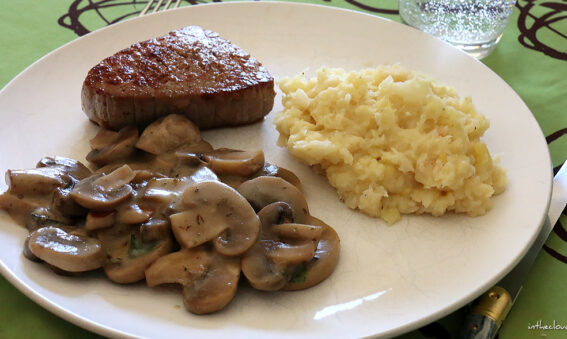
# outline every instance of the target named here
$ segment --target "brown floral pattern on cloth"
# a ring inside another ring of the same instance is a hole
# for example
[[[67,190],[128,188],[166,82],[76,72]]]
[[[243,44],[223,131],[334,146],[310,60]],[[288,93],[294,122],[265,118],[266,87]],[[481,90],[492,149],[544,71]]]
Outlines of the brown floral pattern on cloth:
[[[115,23],[123,20],[137,16],[147,4],[147,0],[139,1],[141,0],[75,0],[70,4],[68,12],[58,19],[58,24],[73,31],[80,37],[92,31],[81,20],[81,15],[91,15],[94,11],[102,22],[95,29]],[[184,0],[184,3],[192,5],[208,3],[223,2],[220,0]],[[109,10],[112,10],[112,14],[108,14]],[[117,11],[121,14],[116,15]]]
[[[115,23],[138,15],[148,2],[147,0],[75,0],[70,4],[68,12],[61,16],[58,20],[58,24],[73,31],[79,36],[87,34],[91,31],[81,19],[81,15],[92,15],[94,11],[101,21],[100,27]],[[373,13],[377,13],[395,15],[399,14],[397,8],[387,7],[385,3],[377,4],[377,0],[323,0],[331,4],[341,2],[345,2],[363,10]],[[222,0],[184,0],[185,4],[193,5],[222,2]],[[114,10],[113,15],[107,13],[109,9],[115,10],[120,8],[120,14],[116,15]]]
[[[562,3],[546,1],[526,0],[521,0],[516,2],[516,7],[521,11],[517,23],[520,33],[518,39],[521,44],[526,47],[543,53],[553,58],[563,60],[567,60],[567,32],[563,32],[556,28],[559,22],[567,20],[567,1],[563,0]],[[554,35],[555,39],[541,39],[541,36]],[[561,26],[566,27],[566,25]]]

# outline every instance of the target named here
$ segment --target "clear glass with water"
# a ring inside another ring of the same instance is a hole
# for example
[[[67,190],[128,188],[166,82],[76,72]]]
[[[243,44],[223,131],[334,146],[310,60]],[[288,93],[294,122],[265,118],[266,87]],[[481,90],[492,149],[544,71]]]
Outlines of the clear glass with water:
[[[488,55],[495,47],[508,23],[515,4],[515,0],[399,0],[399,11],[402,18],[406,23],[412,26],[446,41],[473,56],[480,59]]]

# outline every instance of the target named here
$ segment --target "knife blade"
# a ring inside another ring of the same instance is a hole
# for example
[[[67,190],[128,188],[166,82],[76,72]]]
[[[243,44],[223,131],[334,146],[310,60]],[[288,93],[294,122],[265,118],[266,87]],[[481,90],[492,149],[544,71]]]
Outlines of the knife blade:
[[[555,176],[553,180],[552,194],[548,213],[541,231],[529,250],[516,267],[505,276],[500,282],[477,299],[470,311],[466,316],[463,324],[456,338],[461,339],[491,339],[495,337],[501,325],[521,291],[524,282],[553,227],[558,220],[567,203],[567,160]]]

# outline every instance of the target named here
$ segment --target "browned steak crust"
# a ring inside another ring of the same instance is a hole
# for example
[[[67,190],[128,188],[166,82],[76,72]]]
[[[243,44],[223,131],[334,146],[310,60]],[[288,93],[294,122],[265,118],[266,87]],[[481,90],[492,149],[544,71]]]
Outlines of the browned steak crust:
[[[83,85],[81,97],[83,110],[91,120],[104,127],[116,130],[127,125],[145,126],[160,117],[169,114],[184,114],[202,129],[225,126],[235,126],[249,123],[262,119],[272,108],[275,94],[273,78],[259,62],[239,47],[222,38],[215,32],[196,26],[190,26],[168,33],[167,35],[135,44],[103,60],[89,71]]]

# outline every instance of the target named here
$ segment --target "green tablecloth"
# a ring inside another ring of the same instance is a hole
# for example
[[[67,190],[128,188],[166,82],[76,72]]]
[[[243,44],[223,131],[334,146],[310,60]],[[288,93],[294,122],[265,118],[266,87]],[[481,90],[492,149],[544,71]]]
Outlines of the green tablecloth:
[[[513,18],[496,50],[482,61],[503,78],[522,98],[534,114],[547,138],[554,166],[558,168],[567,158],[567,72],[567,0],[533,1],[518,1]],[[147,1],[125,0],[58,0],[42,1],[22,0],[16,1],[2,0],[0,4],[0,83],[2,87],[26,67],[45,54],[71,40],[105,25],[135,16],[145,5]],[[567,328],[567,226],[567,218],[563,216],[538,257],[522,292],[500,333],[500,338],[567,338],[567,329],[544,330],[545,325],[557,324]],[[29,300],[4,279],[0,277],[0,338],[57,338],[98,337],[55,316]],[[382,16],[395,21],[401,21],[397,12],[397,0],[305,0],[298,1],[345,8]],[[456,312],[450,316],[414,332],[406,334],[403,338],[449,338],[458,326],[463,312]],[[217,0],[185,0],[181,5],[186,6],[221,1]]]

